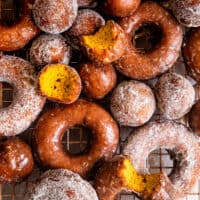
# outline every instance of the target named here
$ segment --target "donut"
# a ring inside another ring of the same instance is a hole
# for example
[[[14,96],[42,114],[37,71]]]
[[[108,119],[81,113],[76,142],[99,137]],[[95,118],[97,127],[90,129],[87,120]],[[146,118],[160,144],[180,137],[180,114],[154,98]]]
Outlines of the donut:
[[[104,11],[110,15],[116,17],[125,17],[130,15],[135,12],[135,11],[138,7],[141,1],[142,0],[105,0],[103,6]]]
[[[65,168],[70,170],[76,173],[78,173],[82,176],[86,176],[96,162],[101,159],[109,159],[115,152],[118,144],[119,138],[119,133],[117,124],[107,112],[99,106],[94,103],[89,102],[84,100],[79,100],[74,103],[69,105],[65,105],[57,107],[48,111],[40,118],[35,130],[34,137],[34,141],[37,153],[36,156],[40,162],[44,166],[54,168]],[[62,144],[62,137],[66,130],[76,125],[82,125],[87,127],[92,130],[93,140],[89,151],[80,155],[74,156],[69,153],[64,151]]]
[[[170,6],[173,12],[173,13],[178,20],[181,24],[187,27],[196,27],[200,26],[200,0],[170,0]]]
[[[41,71],[38,78],[38,83],[41,94],[50,100],[62,103],[68,104],[72,103],[77,100],[81,92],[81,88],[82,88],[81,84],[81,80],[79,75],[75,69],[64,64],[49,64],[51,65],[46,65]]]
[[[31,173],[33,169],[34,163],[30,147],[27,144],[21,140],[17,138],[10,138],[5,141],[1,141],[0,144],[0,182],[3,183],[13,183],[21,181]]]
[[[0,25],[0,51],[14,51],[22,48],[32,39],[37,35],[40,31],[34,23],[32,19],[31,18],[32,9],[31,8],[33,1],[34,0],[20,0],[18,3],[20,2],[19,6],[21,7],[21,12],[19,16],[20,16],[18,22],[10,26]]]
[[[117,77],[114,67],[110,64],[93,63],[89,62],[88,63],[84,63],[80,65],[79,73],[80,75],[83,87],[83,92],[87,97],[97,99],[101,99],[105,97],[115,86],[116,85]]]
[[[191,190],[197,180],[199,176],[200,159],[199,155],[200,149],[199,143],[196,136],[186,127],[182,124],[177,123],[172,121],[160,121],[151,122],[140,128],[133,131],[129,137],[127,142],[124,146],[123,150],[123,154],[129,156],[133,165],[139,173],[144,174],[148,173],[148,169],[146,163],[148,156],[153,150],[160,148],[164,148],[173,152],[176,164],[170,177],[170,182],[167,184],[171,184],[180,196],[184,195]],[[167,193],[163,193],[164,196],[159,199],[176,199],[174,198],[168,198],[172,195],[170,191]],[[165,187],[169,187],[166,184]]]
[[[130,80],[132,81],[124,81],[119,84],[115,89],[111,97],[110,109],[115,118],[119,123],[120,125],[127,126],[140,126],[147,122],[152,116],[155,110],[156,106],[155,98],[153,93],[150,87],[143,83],[138,81]]]
[[[37,117],[41,111],[45,103],[45,98],[40,95],[37,90],[36,85],[36,78],[33,66],[26,61],[18,57],[12,56],[2,55],[4,56],[0,56],[0,82],[7,82],[13,86],[14,90],[14,96],[11,105],[5,108],[0,109],[0,136],[13,136],[18,134],[26,130]]]
[[[101,62],[105,64],[110,63],[115,61],[121,57],[125,51],[127,44],[127,37],[125,33],[122,29],[117,23],[112,20],[108,20],[105,26],[101,27],[94,35],[87,35],[81,36],[81,44],[85,52],[89,59],[95,62]]]
[[[157,99],[157,103],[160,113],[164,118],[171,119],[179,119],[189,112],[194,103],[195,99],[195,93],[194,89],[192,85],[187,79],[180,75],[175,73],[167,73],[163,75],[162,75],[156,84],[155,88],[155,92]]]
[[[191,76],[198,82],[200,82],[200,28],[196,28],[198,29],[194,29],[189,36],[188,38],[187,36],[185,47],[184,45],[183,53],[187,68],[188,71]]]
[[[200,85],[199,84],[195,84],[194,86],[195,92],[195,101],[196,101],[200,100]]]
[[[29,187],[25,195],[25,196],[24,200],[33,200],[31,199],[38,200],[44,199],[47,200],[57,200],[55,199],[64,200],[98,200],[97,194],[93,188],[88,182],[84,180],[77,174],[65,169],[53,169],[55,170],[50,170],[45,172],[37,181],[36,183],[33,183],[33,186]]]
[[[200,135],[200,126],[199,122],[200,118],[200,101],[197,101],[195,105],[192,108],[192,109],[189,114],[189,122],[190,126],[196,135],[197,134],[199,137]]]
[[[115,62],[115,66],[120,72],[129,77],[133,79],[142,80],[150,79],[155,77],[163,73],[169,69],[174,64],[178,57],[182,43],[183,34],[180,26],[172,16],[163,8],[154,2],[149,1],[141,4],[137,10],[134,14],[128,17],[123,18],[118,22],[124,30],[128,35],[129,41],[129,46],[126,50],[124,54],[120,59]],[[159,44],[149,52],[145,53],[137,49],[132,43],[132,35],[143,25],[152,23],[159,27],[162,32],[162,36],[160,44]]]
[[[35,1],[33,5],[33,15],[36,25],[43,31],[48,33],[55,34],[61,33],[69,29],[72,25],[76,18],[78,9],[77,0],[35,0]]]
[[[48,64],[57,63],[61,63],[68,64],[70,59],[70,47],[67,45],[66,40],[62,35],[54,35],[48,34],[44,34],[40,36],[35,40],[34,40],[30,49],[30,60],[33,65],[38,66],[43,66]]]
[[[77,0],[78,4],[78,6],[79,8],[84,7],[94,7],[96,4],[97,3],[96,0]]]
[[[161,198],[161,194],[171,191],[171,199],[177,199],[175,198],[178,194],[171,184],[169,188],[164,186],[170,182],[167,176],[163,173],[150,175],[148,174],[142,175],[137,173],[129,158],[126,156],[120,155],[116,156],[108,162],[104,163],[102,167],[98,170],[95,179],[95,188],[99,198],[99,200],[115,200],[118,194],[123,191],[128,190],[132,191],[144,199],[169,200]]]

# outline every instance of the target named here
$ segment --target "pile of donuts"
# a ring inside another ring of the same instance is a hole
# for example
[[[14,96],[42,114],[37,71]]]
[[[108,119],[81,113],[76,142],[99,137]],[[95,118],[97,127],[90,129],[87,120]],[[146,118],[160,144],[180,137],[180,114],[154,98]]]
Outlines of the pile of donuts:
[[[13,102],[7,107],[0,109],[0,183],[16,183],[26,180],[36,164],[44,173],[28,187],[24,199],[33,200],[115,200],[122,191],[130,191],[143,199],[168,200],[178,200],[183,198],[186,193],[190,192],[200,175],[200,85],[200,19],[200,0],[170,0],[166,1],[114,0],[20,0],[18,21],[10,26],[1,23],[0,28],[0,81],[9,83],[13,88]],[[65,150],[62,141],[66,132],[76,126],[87,127],[91,131],[89,148],[77,155],[71,153]],[[149,154],[157,148],[164,148],[173,153],[176,165],[169,177],[164,171],[156,174],[151,174],[146,164]],[[148,50],[141,49],[136,44],[138,30],[147,25],[157,27],[160,31],[159,41]],[[121,148],[120,155],[116,153],[121,141],[121,131],[122,127],[131,127],[131,131]],[[179,65],[177,61],[182,55],[186,67],[187,77],[175,72],[174,67],[179,71]],[[27,59],[9,55],[25,48],[29,56]],[[24,132],[31,135],[30,147],[19,135]],[[34,133],[29,133],[29,126],[34,126]],[[187,119],[187,123],[183,123],[183,119]]]

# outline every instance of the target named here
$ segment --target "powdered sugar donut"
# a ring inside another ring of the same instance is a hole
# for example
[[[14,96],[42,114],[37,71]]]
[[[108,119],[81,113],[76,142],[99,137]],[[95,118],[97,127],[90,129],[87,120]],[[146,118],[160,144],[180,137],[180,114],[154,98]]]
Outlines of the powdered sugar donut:
[[[156,105],[154,95],[150,87],[143,83],[138,81],[125,81],[121,83],[120,83],[114,91],[111,98],[111,111],[116,119],[121,125],[128,126],[139,126],[145,123],[150,119],[153,114],[155,110]]]
[[[191,27],[196,27],[200,26],[200,0],[170,0],[170,5],[174,14],[180,23],[184,25],[184,26]]]
[[[33,15],[36,25],[43,31],[48,33],[57,34],[65,31],[70,28],[74,21],[76,17],[78,9],[77,0],[35,0],[35,2],[33,6]]]
[[[82,179],[79,175],[65,169],[58,169],[54,170],[50,170],[44,173],[40,178],[35,184],[35,185],[29,188],[25,196],[25,200],[79,200],[98,200],[97,194],[96,193],[92,186],[86,181]]]
[[[158,81],[155,88],[157,100],[158,102],[158,107],[161,115],[168,119],[178,119],[182,117],[187,113],[189,112],[195,100],[195,93],[194,89],[192,85],[187,79],[180,75],[175,73],[168,73],[161,76],[161,77]]]
[[[191,190],[198,178],[200,174],[199,167],[200,169],[200,147],[196,136],[188,129],[184,125],[176,123],[172,121],[154,121],[140,128],[135,130],[128,139],[128,142],[124,145],[123,153],[131,158],[132,163],[135,167],[138,172],[142,174],[149,173],[146,163],[149,154],[154,150],[158,148],[164,148],[172,151],[175,155],[176,166],[174,168],[170,178],[172,186],[183,195]],[[176,200],[173,198],[169,198],[171,195],[169,190],[169,193],[163,193],[163,198],[158,199],[171,199]]]
[[[44,34],[40,36],[35,40],[34,40],[30,49],[30,60],[32,64],[39,66],[55,63],[61,63],[68,64],[70,59],[70,47],[67,45],[66,40],[62,35],[54,35],[48,34]]]
[[[16,135],[27,129],[30,125],[36,118],[42,109],[45,102],[45,98],[44,98],[37,93],[36,86],[36,78],[34,74],[34,68],[26,61],[20,58],[12,56],[0,56],[0,82],[7,82],[13,85],[14,91],[14,98],[12,104],[9,106],[0,110],[0,136],[11,136]]]

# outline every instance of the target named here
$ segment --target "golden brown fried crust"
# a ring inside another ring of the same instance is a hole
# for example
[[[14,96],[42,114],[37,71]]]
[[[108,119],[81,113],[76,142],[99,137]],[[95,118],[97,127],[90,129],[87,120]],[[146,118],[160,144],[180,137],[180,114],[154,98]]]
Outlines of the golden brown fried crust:
[[[21,0],[23,6],[21,16],[20,14],[20,19],[17,23],[12,25],[13,26],[8,26],[0,25],[0,51],[14,51],[22,48],[41,31],[36,26],[31,18],[32,6],[33,0]]]

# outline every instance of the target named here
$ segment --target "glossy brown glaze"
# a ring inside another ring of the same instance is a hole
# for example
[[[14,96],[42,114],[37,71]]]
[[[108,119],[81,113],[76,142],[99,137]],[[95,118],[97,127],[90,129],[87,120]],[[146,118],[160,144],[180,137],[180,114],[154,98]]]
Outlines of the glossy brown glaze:
[[[108,113],[103,109],[97,105],[93,103],[83,100],[79,100],[72,104],[64,106],[60,106],[54,109],[47,111],[40,119],[37,125],[34,135],[34,140],[36,145],[37,155],[39,159],[43,165],[52,168],[65,168],[84,176],[88,173],[96,162],[100,159],[107,159],[111,157],[115,152],[118,144],[119,138],[119,133],[118,128],[116,123]],[[64,150],[62,144],[62,137],[66,130],[78,124],[85,126],[92,130],[93,138],[92,145],[88,152],[80,155],[74,156]]]
[[[173,12],[175,16],[178,20],[179,22],[185,26],[190,27],[196,27],[200,26],[200,0],[170,0],[170,7],[171,7]]]
[[[104,10],[110,15],[117,17],[125,17],[130,15],[135,12],[135,11],[138,7],[141,1],[142,0],[106,0],[103,6]]]
[[[168,70],[174,64],[178,57],[182,42],[183,35],[182,30],[180,26],[172,16],[163,8],[154,2],[149,1],[143,3],[137,10],[134,14],[129,17],[123,18],[118,22],[128,35],[130,45],[127,49],[124,55],[117,61],[115,65],[118,70],[125,75],[134,79],[140,80],[153,78],[160,74],[161,74]],[[153,23],[157,25],[161,29],[162,33],[162,38],[160,44],[149,53],[141,53],[132,43],[132,36],[139,27],[146,23]]]
[[[189,122],[190,126],[195,133],[199,136],[200,136],[200,101],[197,101],[197,102],[193,107],[190,113],[189,114]]]
[[[33,7],[33,16],[36,24],[42,31],[53,34],[57,34],[65,31],[69,29],[72,25],[76,18],[78,9],[77,0],[35,0]]]
[[[40,31],[34,23],[32,19],[31,20],[32,6],[33,0],[20,0],[22,7],[19,21],[11,26],[0,25],[0,51],[14,51],[22,48],[32,39],[37,35]]]
[[[191,76],[198,82],[200,82],[200,28],[196,28],[198,29],[194,29],[189,36],[186,41],[186,45],[184,47],[183,53],[185,61],[186,61],[187,67],[188,70]]]
[[[82,64],[81,63],[79,72],[82,82],[83,91],[86,96],[90,98],[100,99],[104,97],[107,94],[115,87],[117,79],[117,76],[114,67],[110,64],[106,64],[84,63],[86,64]]]
[[[22,180],[26,177],[32,172],[34,164],[32,155],[30,147],[24,142],[21,140],[17,138],[11,138],[7,140],[0,142],[0,182],[6,182],[8,183],[21,181]]]
[[[66,39],[61,35],[56,35],[46,34],[42,34],[44,35],[40,35],[36,40],[34,40],[30,49],[30,59],[31,63],[37,66],[43,66],[49,64],[57,63],[61,63],[68,64],[70,59],[70,48],[67,44]]]

